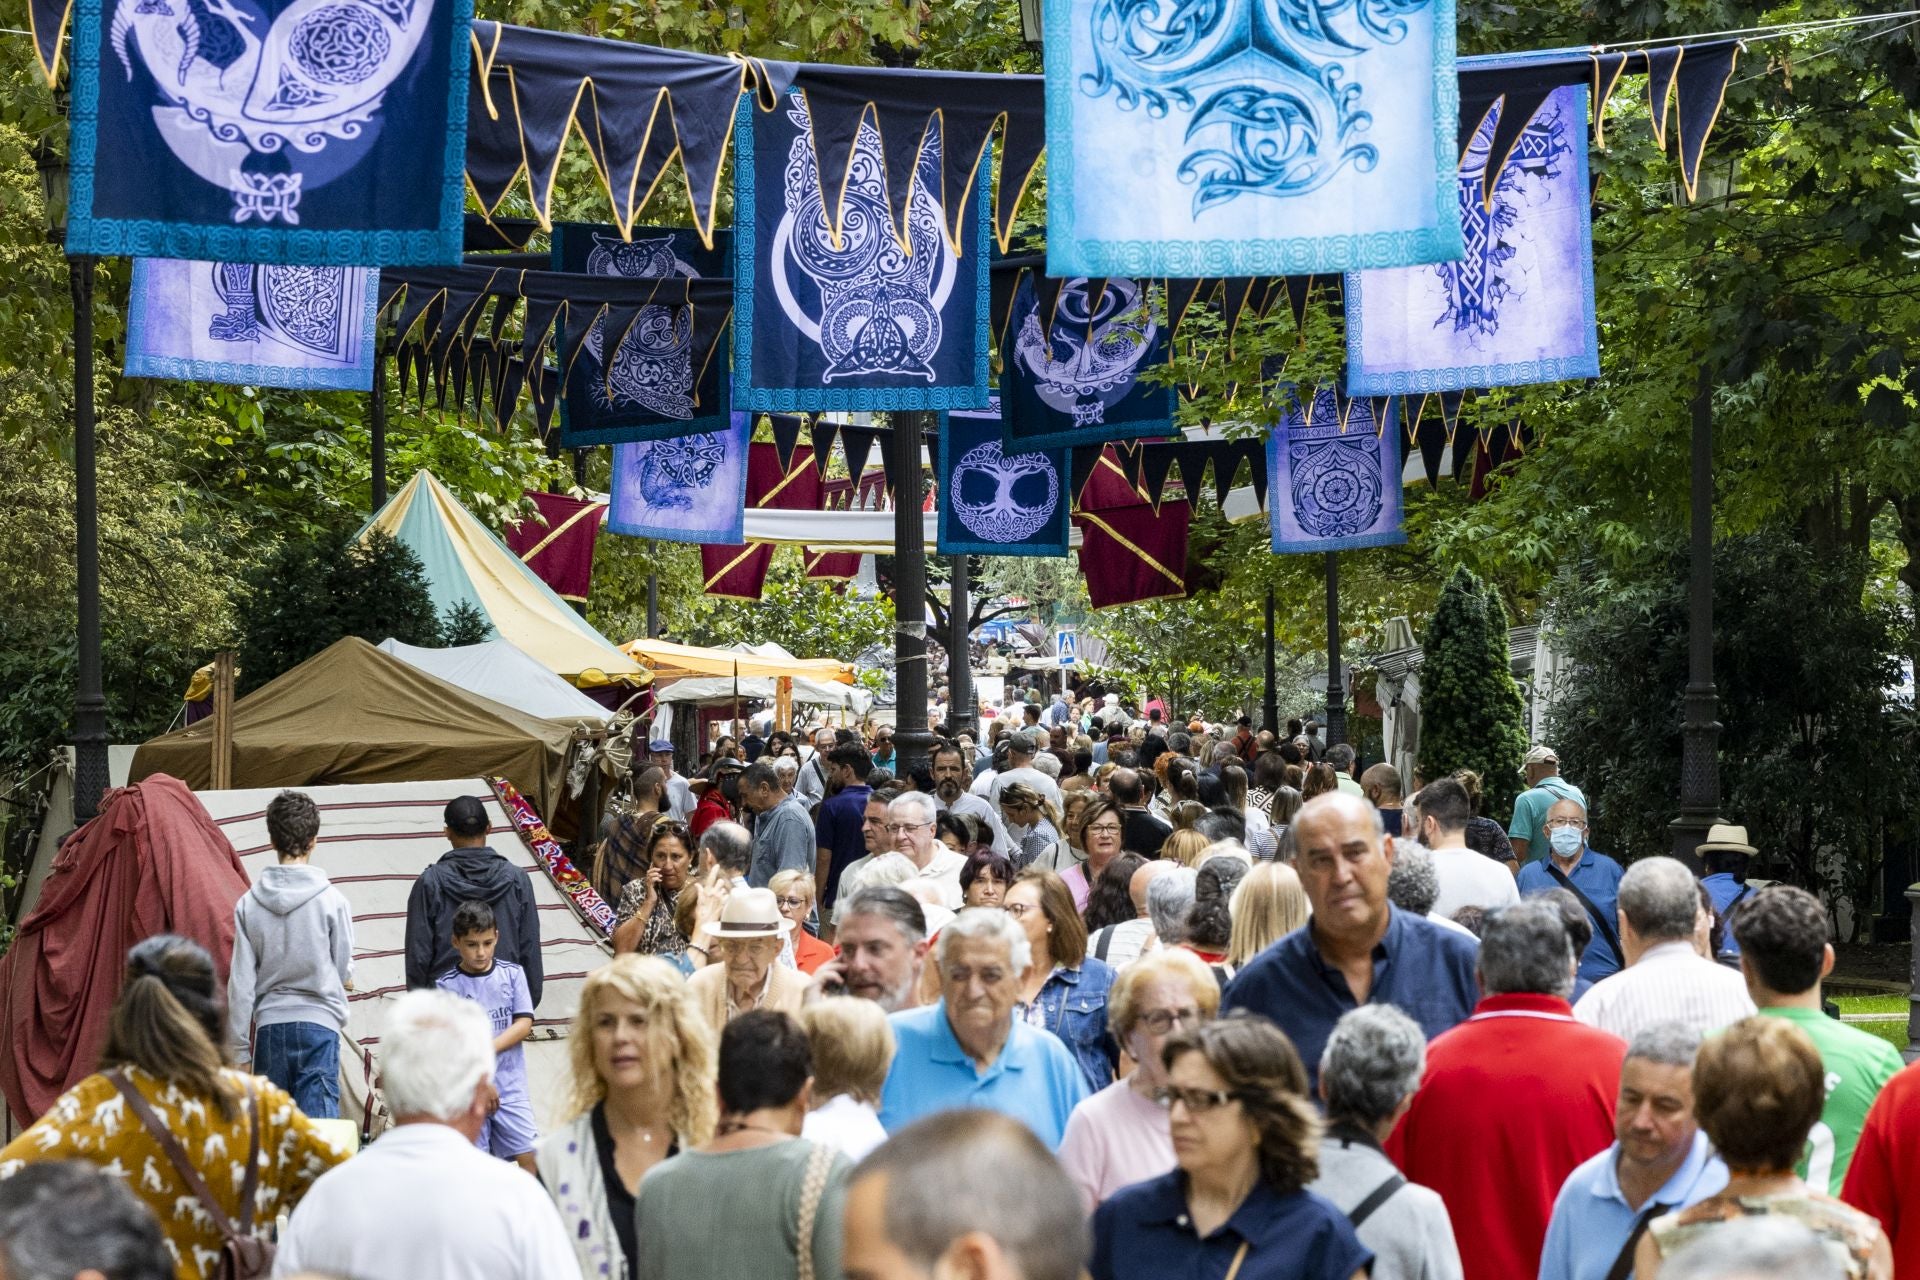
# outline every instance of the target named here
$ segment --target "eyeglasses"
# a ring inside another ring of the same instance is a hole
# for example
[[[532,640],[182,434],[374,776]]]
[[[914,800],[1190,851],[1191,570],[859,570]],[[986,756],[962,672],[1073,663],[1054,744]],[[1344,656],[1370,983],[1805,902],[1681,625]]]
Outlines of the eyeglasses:
[[[1154,1091],[1153,1098],[1162,1108],[1170,1110],[1176,1101],[1183,1104],[1190,1114],[1204,1114],[1220,1108],[1238,1099],[1238,1095],[1228,1090],[1208,1090],[1171,1086],[1162,1086]]]
[[[751,939],[724,938],[719,941],[718,947],[725,954],[759,957],[777,954],[781,947],[781,940],[777,938]]]
[[[886,824],[885,829],[889,833],[897,835],[914,830],[931,827],[936,824],[924,822],[922,823],[894,823]]]
[[[1566,829],[1579,829],[1584,826],[1584,820],[1575,818],[1563,818],[1561,819],[1550,819],[1543,824],[1547,830]]]
[[[1005,905],[1005,909],[1008,915],[1016,919],[1020,919],[1026,914],[1040,909],[1037,905],[1024,903],[1010,903]]]
[[[1089,835],[1098,834],[1102,835],[1119,836],[1123,829],[1119,824],[1098,823],[1085,828],[1085,833]]]
[[[780,896],[776,898],[776,905],[783,910],[797,909],[809,904],[810,899],[797,896]]]
[[[1153,1010],[1139,1015],[1138,1023],[1153,1034],[1164,1034],[1172,1030],[1174,1026],[1194,1027],[1202,1020],[1201,1012],[1197,1008],[1189,1007],[1182,1009],[1163,1009]]]

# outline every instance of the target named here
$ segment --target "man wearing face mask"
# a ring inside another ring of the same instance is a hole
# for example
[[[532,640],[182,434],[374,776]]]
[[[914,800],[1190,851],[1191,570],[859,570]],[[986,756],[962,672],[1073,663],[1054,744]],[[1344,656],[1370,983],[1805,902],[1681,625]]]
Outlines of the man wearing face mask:
[[[1566,797],[1551,804],[1542,823],[1551,856],[1524,864],[1516,881],[1521,895],[1530,896],[1563,887],[1575,895],[1594,922],[1594,936],[1581,956],[1578,976],[1588,984],[1619,972],[1625,961],[1617,930],[1618,889],[1624,868],[1614,859],[1589,848],[1585,807],[1580,801]]]

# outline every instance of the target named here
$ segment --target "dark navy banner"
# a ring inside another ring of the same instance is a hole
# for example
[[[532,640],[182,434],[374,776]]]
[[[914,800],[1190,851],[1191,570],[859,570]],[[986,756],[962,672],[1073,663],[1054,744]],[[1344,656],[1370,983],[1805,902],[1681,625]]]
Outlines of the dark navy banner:
[[[1122,278],[1095,280],[1076,278],[1062,282],[1050,326],[1031,276],[1017,288],[1003,344],[1001,391],[1006,440],[1022,447],[1049,448],[1173,434],[1174,389],[1140,376],[1167,359],[1168,330],[1163,313],[1157,317],[1148,282]]]
[[[975,554],[1058,557],[1068,553],[1070,498],[1068,480],[1068,450],[1014,452],[1011,447],[1003,449],[1000,421],[990,413],[954,413],[943,416],[939,440],[938,551],[942,554]]]
[[[605,319],[596,323],[571,366],[560,414],[562,447],[573,448],[665,438],[695,432],[725,431],[729,424],[724,345],[716,346],[705,360],[693,343],[692,318],[685,308],[644,307],[628,332],[609,371],[605,363]],[[725,277],[729,269],[730,242],[726,231],[716,232],[715,248],[706,248],[692,228],[634,228],[631,240],[623,240],[615,227],[586,224],[557,224],[551,236],[554,271],[639,279]]]

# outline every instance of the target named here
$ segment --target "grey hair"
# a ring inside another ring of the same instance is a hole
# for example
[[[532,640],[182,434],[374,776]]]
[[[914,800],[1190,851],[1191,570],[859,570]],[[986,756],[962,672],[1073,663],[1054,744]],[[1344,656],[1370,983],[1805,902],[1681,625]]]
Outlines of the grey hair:
[[[1044,751],[1036,754],[1031,767],[1053,780],[1057,781],[1062,771],[1062,764],[1058,756],[1049,751]]]
[[[1618,892],[1618,907],[1636,933],[1649,942],[1692,939],[1700,910],[1698,891],[1692,874],[1683,863],[1671,857],[1657,856],[1640,859],[1629,866],[1621,880]]]
[[[892,885],[863,884],[847,902],[843,920],[862,915],[880,916],[890,921],[910,946],[917,945],[927,937],[926,919],[921,903],[910,894]]]
[[[1351,1120],[1370,1130],[1393,1115],[1403,1101],[1419,1087],[1425,1063],[1426,1038],[1419,1025],[1392,1005],[1375,1003],[1352,1009],[1339,1019],[1324,1048],[1319,1067],[1321,1086],[1330,1118]]]
[[[1023,927],[1013,916],[998,908],[976,907],[961,910],[941,931],[938,943],[938,961],[944,969],[951,945],[956,938],[982,940],[1004,943],[1008,947],[1010,967],[1017,973],[1025,971],[1032,961],[1031,945]]]
[[[1572,992],[1574,958],[1570,937],[1557,905],[1529,899],[1488,915],[1485,925],[1478,960],[1481,986],[1485,994],[1532,993],[1565,997]]]
[[[1401,837],[1393,837],[1394,857],[1388,880],[1388,898],[1394,906],[1409,913],[1424,916],[1429,914],[1438,898],[1439,889],[1437,873],[1430,851],[1418,841]]]
[[[711,855],[718,866],[744,876],[751,864],[752,835],[742,824],[722,819],[712,824],[699,839],[699,851]]]
[[[1703,1037],[1697,1028],[1678,1021],[1668,1021],[1651,1025],[1637,1032],[1630,1041],[1626,1055],[1628,1059],[1640,1059],[1661,1065],[1691,1068]]]
[[[1187,934],[1187,920],[1196,895],[1197,870],[1176,865],[1155,875],[1149,882],[1147,892],[1147,915],[1161,944],[1170,945],[1183,941]]]
[[[770,764],[783,789],[791,790],[798,776],[801,762],[790,756],[776,757]]]
[[[155,1215],[132,1192],[127,1181],[86,1160],[32,1162],[0,1183],[0,1272],[14,1280],[67,1280],[84,1271],[96,1271],[111,1280],[172,1280],[175,1270]]]
[[[932,798],[924,793],[916,791],[905,791],[888,804],[887,812],[890,819],[901,816],[908,807],[914,809],[918,816],[915,820],[923,824],[934,823],[937,818],[937,808]]]
[[[383,1028],[378,1063],[384,1095],[395,1120],[425,1117],[449,1123],[468,1112],[480,1084],[493,1078],[495,1069],[494,1037],[487,1014],[477,1004],[441,990],[411,990],[392,1003]]]
[[[952,1110],[929,1116],[895,1133],[854,1168],[847,1185],[875,1176],[886,1177],[884,1223],[887,1240],[924,1273],[931,1274],[956,1240],[976,1231],[992,1237],[1007,1254],[1013,1271],[1025,1280],[1078,1280],[1090,1251],[1089,1222],[1079,1190],[1044,1144],[1025,1125],[1002,1114],[981,1110]]]
[[[1711,1228],[1678,1250],[1660,1266],[1661,1280],[1757,1280],[1761,1277],[1790,1276],[1797,1280],[1844,1280],[1845,1273],[1814,1233],[1801,1223],[1785,1216],[1754,1216],[1732,1220]]]

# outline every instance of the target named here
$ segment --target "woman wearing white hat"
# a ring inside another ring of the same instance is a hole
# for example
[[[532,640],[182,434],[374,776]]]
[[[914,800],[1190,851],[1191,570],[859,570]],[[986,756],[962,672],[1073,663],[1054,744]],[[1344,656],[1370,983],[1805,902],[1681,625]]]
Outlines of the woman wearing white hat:
[[[807,978],[794,969],[775,963],[794,924],[780,913],[775,894],[767,888],[737,889],[728,896],[718,920],[706,926],[714,962],[701,969],[688,982],[717,1035],[733,1017],[753,1009],[768,1009],[797,1014],[808,986]]]

